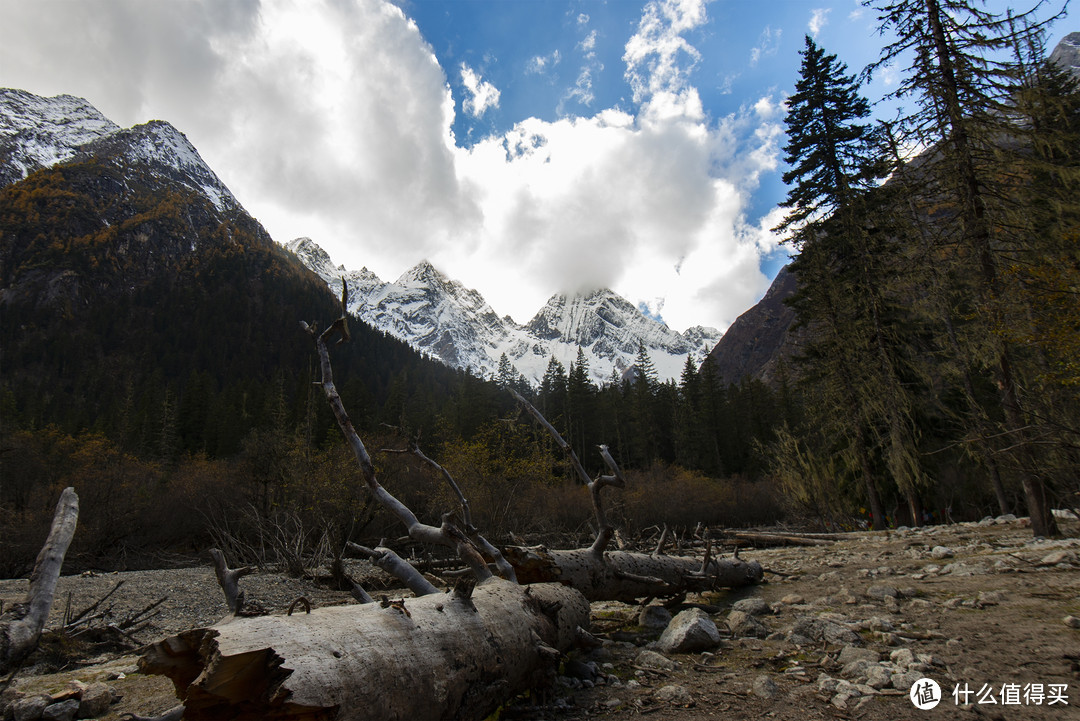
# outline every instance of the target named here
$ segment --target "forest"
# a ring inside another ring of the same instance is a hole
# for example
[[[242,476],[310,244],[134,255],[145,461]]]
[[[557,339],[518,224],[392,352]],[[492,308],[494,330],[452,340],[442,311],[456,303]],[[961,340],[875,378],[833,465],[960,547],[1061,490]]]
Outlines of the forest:
[[[628,489],[613,495],[611,517],[622,528],[768,525],[780,521],[834,530],[968,520],[1005,513],[1030,514],[1035,535],[1056,533],[1052,508],[1080,507],[1080,225],[1080,99],[1075,78],[1046,59],[1049,22],[1021,14],[991,15],[972,2],[874,2],[883,30],[895,37],[875,64],[856,75],[808,36],[787,115],[785,234],[800,289],[793,298],[798,346],[770,387],[751,378],[725,387],[709,364],[688,359],[680,379],[659,380],[643,348],[632,375],[594,384],[583,353],[567,368],[553,358],[539,387],[529,387],[507,362],[490,380],[449,369],[356,322],[350,343],[332,349],[342,400],[373,453],[380,478],[420,516],[436,515],[452,501],[437,472],[404,449],[419,448],[453,474],[470,501],[477,526],[494,539],[592,532],[586,491],[550,436],[518,406],[509,390],[520,392],[562,433],[591,474],[604,466],[595,446],[605,443],[626,474]],[[281,563],[298,571],[332,558],[347,541],[384,538],[393,525],[367,498],[356,466],[317,387],[315,350],[298,323],[335,318],[334,300],[324,286],[245,215],[217,218],[203,199],[120,178],[112,168],[90,160],[44,170],[0,191],[3,372],[0,379],[0,576],[26,574],[60,488],[76,485],[84,506],[70,568],[134,568],[187,563],[213,543],[235,563]],[[871,102],[859,94],[864,81],[890,64],[903,67],[896,93],[915,109],[889,121],[871,121]]]

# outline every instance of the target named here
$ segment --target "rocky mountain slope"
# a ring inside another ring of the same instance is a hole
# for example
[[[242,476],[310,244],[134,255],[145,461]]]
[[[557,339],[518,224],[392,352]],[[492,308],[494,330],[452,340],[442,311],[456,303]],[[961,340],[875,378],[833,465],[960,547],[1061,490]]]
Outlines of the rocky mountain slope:
[[[54,424],[68,433],[92,427],[115,435],[128,447],[167,458],[184,451],[221,455],[236,453],[245,434],[269,421],[273,397],[286,414],[297,414],[295,399],[308,397],[312,343],[299,329],[298,320],[332,319],[339,310],[322,280],[280,247],[244,209],[178,129],[160,120],[121,130],[85,101],[67,96],[41,98],[20,90],[0,91],[0,365],[0,391],[6,424],[41,428]],[[363,380],[366,401],[379,408],[396,373],[414,372],[409,394],[428,381],[445,394],[456,374],[440,364],[424,361],[403,343],[365,326],[352,332],[363,339],[338,351],[342,372]]]
[[[661,380],[678,377],[689,354],[699,363],[722,334],[712,328],[695,327],[682,334],[645,315],[625,299],[606,288],[575,297],[556,293],[529,322],[521,326],[508,317],[500,317],[478,292],[446,277],[425,260],[392,282],[384,282],[365,268],[357,271],[335,266],[326,252],[309,238],[298,238],[285,246],[339,294],[343,277],[350,286],[350,311],[356,316],[448,364],[487,377],[497,372],[502,355],[532,383],[540,383],[552,356],[568,368],[582,348],[594,382],[603,383],[626,372],[633,365],[641,343],[645,346]]]

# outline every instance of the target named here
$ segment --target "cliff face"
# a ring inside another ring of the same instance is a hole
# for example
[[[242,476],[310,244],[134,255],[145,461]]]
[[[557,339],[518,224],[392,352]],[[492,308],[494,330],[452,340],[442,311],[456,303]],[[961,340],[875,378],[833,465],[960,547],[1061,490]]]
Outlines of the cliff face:
[[[798,345],[799,332],[789,332],[795,318],[794,310],[785,304],[785,300],[793,295],[797,288],[796,276],[785,267],[781,269],[761,301],[736,319],[708,356],[707,362],[712,365],[718,377],[725,385],[739,382],[745,377],[757,379],[771,385],[777,382],[776,374],[779,361],[790,359]]]

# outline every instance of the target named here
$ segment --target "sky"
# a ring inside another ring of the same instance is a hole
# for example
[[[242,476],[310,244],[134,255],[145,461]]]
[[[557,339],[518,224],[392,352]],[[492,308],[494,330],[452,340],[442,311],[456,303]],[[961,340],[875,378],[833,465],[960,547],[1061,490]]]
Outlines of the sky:
[[[784,100],[793,90],[806,34],[857,72],[876,58],[881,44],[874,12],[851,0],[132,0],[0,0],[0,84],[47,96],[65,93],[84,97],[122,127],[162,118],[183,131],[242,204],[281,243],[307,235],[350,270],[365,267],[389,281],[424,259],[483,295],[497,312],[526,323],[552,294],[609,287],[680,332],[697,324],[723,329],[759,299],[789,255],[769,229],[779,222],[783,188]],[[896,75],[886,69],[862,92],[873,101],[889,92]]]

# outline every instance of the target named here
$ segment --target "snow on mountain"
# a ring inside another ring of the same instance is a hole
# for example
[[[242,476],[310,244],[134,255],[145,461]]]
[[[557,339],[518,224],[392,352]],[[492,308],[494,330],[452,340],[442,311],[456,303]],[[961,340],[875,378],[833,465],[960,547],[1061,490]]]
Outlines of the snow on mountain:
[[[44,98],[22,90],[0,89],[0,186],[21,180],[31,172],[73,159],[97,157],[121,167],[140,165],[152,178],[179,183],[203,195],[221,212],[241,208],[233,195],[204,161],[185,135],[167,122],[153,121],[124,130],[103,115],[86,100],[68,95]]]
[[[645,316],[632,304],[608,289],[577,296],[554,295],[527,325],[520,326],[507,317],[499,317],[478,292],[446,277],[425,260],[391,283],[385,283],[367,269],[352,272],[333,264],[324,250],[308,238],[299,238],[286,245],[304,264],[322,277],[335,293],[340,293],[342,277],[350,287],[349,311],[361,319],[452,365],[485,377],[495,374],[502,354],[530,381],[539,384],[553,355],[566,368],[576,360],[579,347],[585,355],[594,381],[601,384],[632,367],[641,342],[645,345],[661,379],[679,378],[688,354],[701,361],[721,334],[715,329],[696,327],[681,335],[660,322]]]
[[[83,99],[67,95],[45,98],[21,90],[0,89],[0,186],[25,178],[29,173],[73,158],[81,146],[109,135],[121,129]]]

